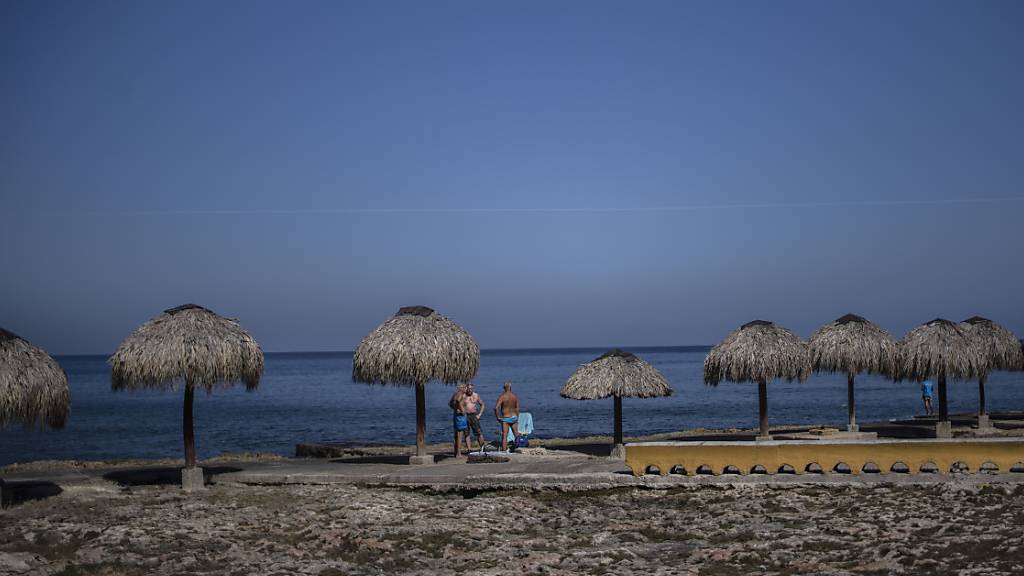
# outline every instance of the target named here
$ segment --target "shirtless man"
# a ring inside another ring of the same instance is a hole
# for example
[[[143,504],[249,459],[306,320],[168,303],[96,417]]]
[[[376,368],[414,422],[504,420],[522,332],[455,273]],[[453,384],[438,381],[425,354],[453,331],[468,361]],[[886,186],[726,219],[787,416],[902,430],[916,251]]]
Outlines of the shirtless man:
[[[507,437],[510,426],[514,435],[518,436],[518,419],[520,411],[519,400],[517,396],[511,391],[511,382],[504,382],[504,390],[497,400],[495,406],[495,416],[501,424],[502,429],[501,440],[501,451],[507,451],[508,447]]]
[[[483,451],[485,441],[479,421],[479,416],[485,411],[485,404],[475,389],[473,383],[467,383],[460,405],[463,413],[466,414],[468,421],[468,429],[466,433],[466,441],[468,446],[471,439],[471,435],[475,433],[479,446],[479,450]]]
[[[461,457],[461,445],[464,439],[464,434],[468,448],[468,419],[463,409],[463,401],[466,395],[466,389],[465,385],[460,384],[450,400],[449,405],[453,410],[454,454],[455,459]]]

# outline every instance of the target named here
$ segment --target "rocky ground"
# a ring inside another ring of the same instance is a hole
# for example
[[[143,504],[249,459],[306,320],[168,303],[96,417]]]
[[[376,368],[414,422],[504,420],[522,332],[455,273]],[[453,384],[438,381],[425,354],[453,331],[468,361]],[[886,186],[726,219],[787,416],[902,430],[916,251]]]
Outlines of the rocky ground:
[[[1016,484],[965,485],[952,481],[933,485],[750,485],[689,486],[667,490],[618,490],[606,492],[522,492],[444,493],[351,486],[214,486],[192,497],[170,486],[124,487],[111,483],[79,486],[49,498],[21,503],[0,512],[0,574],[309,574],[326,576],[344,574],[616,574],[640,572],[658,574],[1024,574],[1024,486]]]

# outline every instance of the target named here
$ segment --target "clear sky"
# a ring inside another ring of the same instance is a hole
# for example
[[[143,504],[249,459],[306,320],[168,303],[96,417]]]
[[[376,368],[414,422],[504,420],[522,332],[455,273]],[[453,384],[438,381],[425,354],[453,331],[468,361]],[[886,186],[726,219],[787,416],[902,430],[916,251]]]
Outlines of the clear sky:
[[[0,228],[0,325],[56,353],[108,353],[137,325],[169,307],[192,301],[241,320],[268,351],[347,349],[402,305],[429,304],[467,328],[483,347],[614,346],[712,344],[754,317],[773,320],[807,337],[816,327],[847,312],[860,313],[900,336],[913,326],[939,316],[957,320],[980,313],[1024,334],[1021,218],[1024,213],[1024,7],[1022,2],[324,2],[66,2],[14,0],[0,3]]]

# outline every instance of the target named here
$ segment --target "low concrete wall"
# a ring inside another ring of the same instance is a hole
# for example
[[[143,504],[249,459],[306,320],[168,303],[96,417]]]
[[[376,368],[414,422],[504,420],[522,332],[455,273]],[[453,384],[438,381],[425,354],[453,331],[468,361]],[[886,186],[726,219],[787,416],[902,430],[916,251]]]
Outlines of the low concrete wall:
[[[977,472],[985,464],[995,464],[1000,472],[1006,472],[1019,463],[1024,462],[1024,440],[1014,439],[883,440],[866,442],[829,440],[737,442],[655,442],[626,444],[626,463],[635,476],[642,476],[653,465],[662,476],[679,466],[688,475],[695,474],[698,468],[705,466],[714,474],[721,474],[729,466],[734,466],[742,473],[749,473],[757,466],[763,467],[767,473],[776,473],[786,464],[798,474],[804,473],[809,465],[816,464],[827,474],[840,463],[847,464],[852,474],[859,474],[867,463],[873,463],[881,474],[888,474],[895,463],[902,463],[913,473],[919,472],[924,465],[934,465],[939,473],[948,473],[955,463],[962,463],[972,472]]]

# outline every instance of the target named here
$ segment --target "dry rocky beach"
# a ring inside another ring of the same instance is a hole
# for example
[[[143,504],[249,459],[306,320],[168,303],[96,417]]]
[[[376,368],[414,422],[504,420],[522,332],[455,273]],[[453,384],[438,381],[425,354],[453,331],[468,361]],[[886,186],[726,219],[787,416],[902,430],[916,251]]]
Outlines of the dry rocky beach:
[[[931,484],[868,483],[804,484],[729,482],[714,484],[684,483],[669,487],[598,490],[427,489],[354,485],[249,485],[218,483],[190,496],[173,485],[129,485],[97,478],[67,486],[58,495],[21,502],[0,512],[0,574],[84,575],[187,574],[509,574],[618,574],[639,572],[657,574],[1024,574],[1024,485],[1016,482],[977,482],[977,476],[955,474]]]

